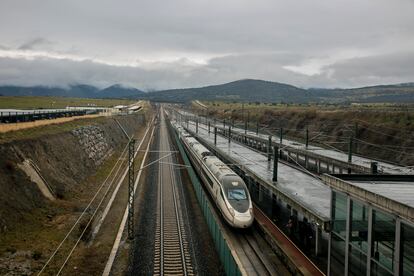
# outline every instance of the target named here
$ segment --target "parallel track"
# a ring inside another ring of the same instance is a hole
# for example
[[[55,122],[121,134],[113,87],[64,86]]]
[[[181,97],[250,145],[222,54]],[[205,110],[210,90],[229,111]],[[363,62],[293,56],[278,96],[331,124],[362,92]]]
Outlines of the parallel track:
[[[271,261],[265,255],[262,251],[259,244],[256,240],[257,236],[252,233],[246,233],[238,236],[240,240],[243,245],[243,249],[252,265],[254,270],[258,275],[287,275],[287,271],[283,271],[283,274],[282,274],[276,269],[275,264]],[[278,268],[280,268],[280,270],[284,270],[283,266]]]
[[[170,155],[159,162],[158,169],[158,189],[157,212],[154,260],[154,275],[194,275],[191,256],[189,250],[189,246],[183,221],[182,212],[179,202],[179,195],[176,187],[177,183],[173,165],[173,158]],[[161,115],[160,132],[159,131],[160,152],[166,152],[171,150],[170,143],[163,115]],[[169,153],[160,153],[160,158],[165,155]]]
[[[248,229],[236,230],[228,226],[223,220],[221,227],[223,231],[227,233],[227,237],[233,245],[234,251],[238,256],[243,265],[245,272],[249,275],[291,275],[287,268],[277,256],[273,254],[272,250],[265,240],[253,229]],[[213,209],[217,214],[218,217],[222,217],[216,205],[212,203]],[[208,196],[209,201],[213,203],[213,200],[204,186],[203,188]],[[203,128],[203,124],[199,124],[199,128]],[[203,181],[205,181],[202,177]]]

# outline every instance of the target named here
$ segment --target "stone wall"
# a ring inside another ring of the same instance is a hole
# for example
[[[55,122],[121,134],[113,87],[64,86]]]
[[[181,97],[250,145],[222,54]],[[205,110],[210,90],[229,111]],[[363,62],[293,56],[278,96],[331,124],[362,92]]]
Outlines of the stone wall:
[[[82,127],[72,130],[72,134],[78,138],[79,143],[84,151],[85,151],[89,158],[93,160],[95,164],[100,165],[104,160],[104,159],[112,153],[112,149],[106,140],[106,136],[103,130],[99,126],[92,125],[88,126]]]

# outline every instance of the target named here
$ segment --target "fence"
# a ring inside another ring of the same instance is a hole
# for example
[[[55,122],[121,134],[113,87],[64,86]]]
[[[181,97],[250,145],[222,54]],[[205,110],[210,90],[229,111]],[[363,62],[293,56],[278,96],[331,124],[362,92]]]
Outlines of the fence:
[[[28,122],[38,120],[49,119],[53,119],[61,117],[66,117],[79,116],[91,114],[97,114],[99,110],[48,110],[42,111],[44,110],[35,110],[33,111],[0,111],[0,123],[7,123]]]

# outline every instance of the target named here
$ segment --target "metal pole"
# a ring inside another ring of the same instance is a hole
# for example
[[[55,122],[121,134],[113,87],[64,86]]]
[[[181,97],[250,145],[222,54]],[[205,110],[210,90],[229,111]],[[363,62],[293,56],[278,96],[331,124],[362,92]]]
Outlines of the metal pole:
[[[306,137],[305,135],[306,143],[306,148],[308,148],[309,142],[309,132],[307,127],[306,130]]]
[[[244,103],[242,103],[242,121],[244,118]]]
[[[196,125],[196,134],[198,134],[198,120],[197,118]]]
[[[274,156],[273,173],[273,182],[277,182],[278,170],[278,164],[279,156],[278,158],[279,154],[278,156],[279,149],[278,146],[274,146]]]
[[[223,126],[225,129],[226,125],[226,120],[224,118],[223,122]]]
[[[351,134],[349,142],[348,155],[348,162],[351,163],[352,161],[352,147],[353,141],[353,137]]]
[[[280,128],[280,145],[282,145],[283,137],[283,128]]]
[[[259,122],[257,119],[256,130],[256,135],[260,134],[259,133]]]
[[[135,139],[131,139],[129,143],[129,152],[128,173],[128,182],[129,180],[128,187],[128,237],[130,240],[134,238],[134,159],[135,143]]]
[[[245,134],[247,134],[247,121],[245,121]]]
[[[359,126],[357,122],[355,124],[354,136],[357,140],[359,136],[358,135],[359,128],[358,130],[358,128]],[[358,153],[358,144],[356,140],[355,143],[355,153]]]
[[[214,130],[214,145],[218,144],[217,143],[217,128],[215,125]]]
[[[210,134],[210,121],[208,121],[208,134]]]
[[[271,159],[271,146],[272,138],[271,134],[268,138],[268,148],[267,146],[268,154],[268,160],[270,163]]]
[[[229,124],[228,131],[228,143],[232,142],[231,141],[231,127]]]
[[[378,172],[378,162],[371,162],[371,174],[377,174]]]
[[[247,117],[246,130],[247,131],[249,125],[250,113],[251,112],[247,112]]]

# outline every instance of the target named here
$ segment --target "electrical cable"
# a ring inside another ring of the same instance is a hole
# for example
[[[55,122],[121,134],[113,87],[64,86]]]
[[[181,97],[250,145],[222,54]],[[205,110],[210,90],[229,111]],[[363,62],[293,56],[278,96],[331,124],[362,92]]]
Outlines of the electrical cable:
[[[86,206],[81,214],[70,229],[69,231],[49,258],[40,271],[37,275],[40,275],[55,256],[64,243],[72,232],[81,219],[92,204],[92,203],[95,199],[101,190],[107,182],[112,173],[126,151],[128,147],[129,141],[115,164],[104,181],[98,189],[95,194],[92,198],[87,206]]]

